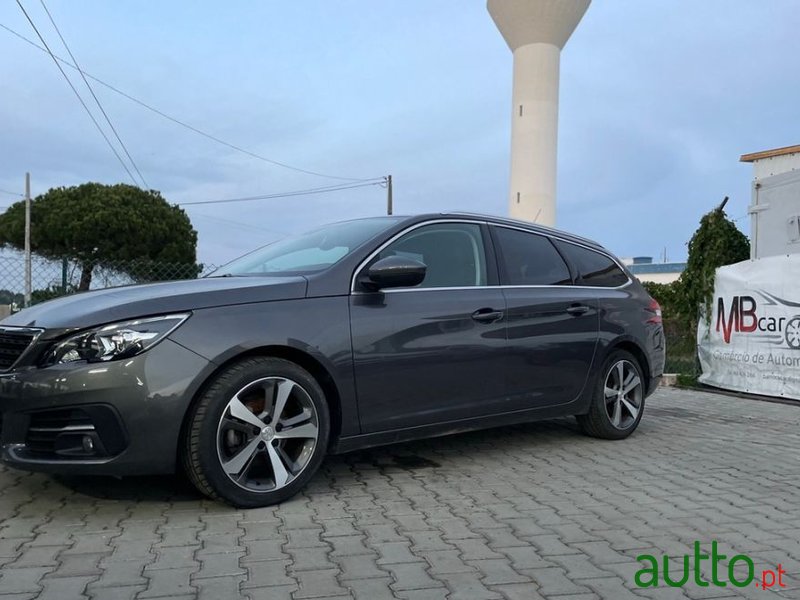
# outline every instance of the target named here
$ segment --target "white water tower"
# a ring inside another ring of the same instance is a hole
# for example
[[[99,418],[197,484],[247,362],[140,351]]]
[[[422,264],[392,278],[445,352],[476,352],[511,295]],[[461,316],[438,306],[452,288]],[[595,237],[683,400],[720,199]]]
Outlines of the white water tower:
[[[511,217],[551,226],[555,225],[556,215],[557,142],[560,52],[585,13],[591,0],[488,0],[487,9],[513,53],[514,65],[513,88],[510,195],[509,204]]]

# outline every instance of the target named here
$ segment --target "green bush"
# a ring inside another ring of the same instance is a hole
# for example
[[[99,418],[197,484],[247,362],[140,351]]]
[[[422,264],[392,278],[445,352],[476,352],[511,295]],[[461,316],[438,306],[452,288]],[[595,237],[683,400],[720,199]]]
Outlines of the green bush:
[[[23,294],[10,291],[11,290],[3,289],[0,292],[0,304],[4,305],[8,305],[15,304],[22,305],[24,298]]]
[[[727,196],[719,206],[702,217],[700,225],[689,242],[687,265],[679,280],[681,292],[678,296],[678,311],[683,317],[696,323],[701,310],[710,315],[714,288],[714,278],[717,268],[746,260],[750,258],[750,244],[748,239],[725,214],[724,207],[727,201]]]
[[[724,209],[727,197],[721,205],[702,217],[700,224],[690,241],[686,268],[677,281],[667,284],[648,282],[642,283],[648,292],[661,306],[667,349],[665,373],[679,373],[679,385],[695,385],[699,369],[697,356],[696,335],[698,316],[704,308],[709,315],[713,296],[714,276],[717,268],[749,259],[750,248],[748,239],[725,214]]]
[[[37,304],[43,302],[63,296],[75,293],[78,289],[73,285],[69,285],[65,288],[59,285],[52,285],[47,288],[34,290],[31,293],[31,305]]]

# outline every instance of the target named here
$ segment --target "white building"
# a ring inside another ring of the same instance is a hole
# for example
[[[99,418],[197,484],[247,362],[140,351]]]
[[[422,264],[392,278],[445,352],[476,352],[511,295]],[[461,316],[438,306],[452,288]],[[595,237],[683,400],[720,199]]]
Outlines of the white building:
[[[648,256],[639,256],[630,258],[622,258],[621,261],[636,278],[643,282],[649,282],[665,284],[670,283],[678,279],[686,266],[686,262],[672,262],[654,263],[652,257]]]
[[[752,201],[748,209],[751,219],[750,238],[752,259],[800,253],[800,145],[796,145],[742,155],[739,161],[753,164]],[[639,280],[644,282],[667,283],[677,280],[687,263],[654,263],[652,257],[641,256],[621,260]]]
[[[740,161],[753,164],[752,200],[748,210],[751,217],[751,258],[800,253],[800,145],[786,147],[742,155]]]

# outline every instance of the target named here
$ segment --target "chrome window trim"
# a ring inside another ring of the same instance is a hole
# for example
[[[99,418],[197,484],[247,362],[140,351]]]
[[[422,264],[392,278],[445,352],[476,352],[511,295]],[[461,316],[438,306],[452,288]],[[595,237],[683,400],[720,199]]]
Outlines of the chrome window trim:
[[[444,218],[425,221],[412,225],[396,234],[386,241],[359,263],[351,278],[350,293],[353,294],[374,293],[372,292],[362,292],[356,289],[356,279],[361,270],[377,255],[388,246],[404,235],[424,226],[436,224],[448,224],[455,223],[484,225],[488,223],[484,220],[456,219],[448,219]],[[417,291],[424,289],[447,289],[445,288],[400,288],[400,290]],[[464,289],[473,289],[486,286],[464,286]],[[451,289],[462,289],[460,288],[448,288]],[[484,245],[484,256],[485,254],[485,243]]]
[[[483,290],[498,289],[502,290],[507,289],[547,289],[570,290],[619,290],[628,285],[630,282],[616,288],[593,286],[561,285],[498,285],[476,286],[444,287],[416,288],[392,288],[380,291],[384,294],[415,292],[444,291],[473,290],[479,289]],[[350,295],[363,295],[375,293],[377,292],[352,291]]]
[[[443,291],[489,289],[538,289],[545,288],[568,289],[609,290],[620,290],[632,284],[632,280],[621,263],[611,254],[593,247],[558,236],[512,225],[496,223],[484,220],[460,219],[436,219],[415,224],[394,235],[366,257],[356,268],[351,279],[350,294],[355,295],[371,294],[376,292],[364,292],[356,289],[356,280],[359,273],[373,258],[389,245],[402,236],[420,227],[432,224],[451,223],[459,223],[485,225],[492,227],[502,227],[548,238],[554,239],[586,249],[607,257],[614,262],[626,276],[627,282],[615,287],[575,285],[496,285],[474,286],[441,287],[419,288],[415,287],[407,288],[394,288],[382,291],[382,293],[396,293],[430,291]]]
[[[46,331],[42,328],[4,325],[0,325],[0,333],[6,332],[11,333],[31,333],[32,337],[30,342],[27,347],[7,369],[0,369],[0,374],[7,374],[12,372],[15,366],[29,354],[37,342],[40,337]]]

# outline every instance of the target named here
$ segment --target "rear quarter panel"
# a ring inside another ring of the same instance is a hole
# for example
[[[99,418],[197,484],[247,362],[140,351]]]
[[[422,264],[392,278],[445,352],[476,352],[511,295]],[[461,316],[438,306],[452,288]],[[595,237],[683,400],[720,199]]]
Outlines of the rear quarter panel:
[[[619,289],[597,288],[600,325],[598,361],[595,361],[595,369],[599,369],[608,354],[615,347],[624,342],[633,343],[641,349],[644,354],[646,364],[642,365],[651,381],[663,374],[665,347],[662,324],[651,321],[654,315],[647,310],[651,300],[644,288],[634,279],[630,284]],[[648,391],[652,391],[652,386],[648,384]]]

